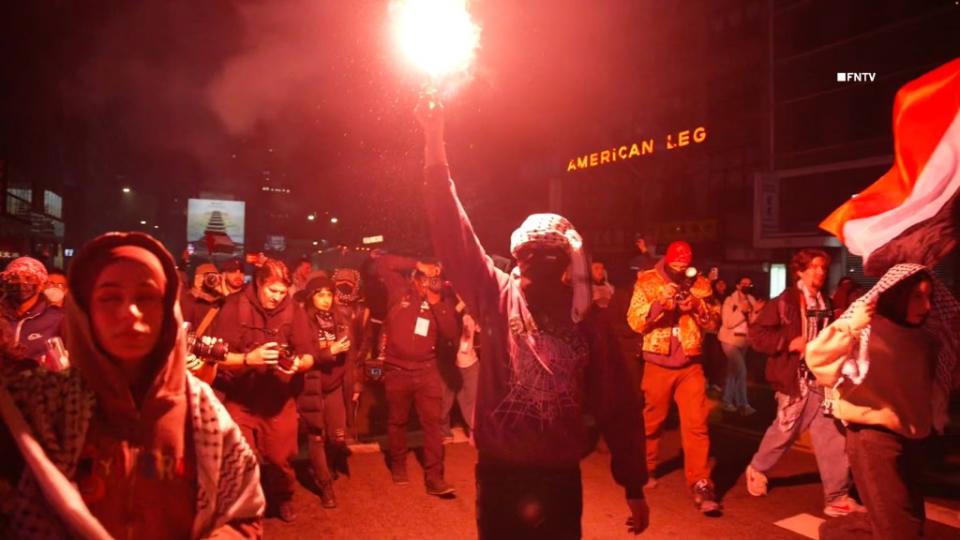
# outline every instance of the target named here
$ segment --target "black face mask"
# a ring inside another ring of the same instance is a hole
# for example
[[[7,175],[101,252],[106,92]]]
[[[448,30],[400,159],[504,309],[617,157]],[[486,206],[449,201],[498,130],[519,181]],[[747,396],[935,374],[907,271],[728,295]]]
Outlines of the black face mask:
[[[518,263],[521,267],[521,275],[534,283],[544,285],[556,283],[560,283],[570,263],[570,257],[560,249],[547,249],[535,250],[537,249],[523,253],[518,253]]]
[[[39,285],[28,283],[4,283],[3,288],[3,295],[7,302],[18,306],[36,295],[40,290]]]
[[[430,277],[424,279],[421,283],[429,290],[434,293],[438,293],[442,292],[444,283],[440,277]]]
[[[664,265],[664,270],[666,274],[671,281],[675,283],[679,283],[683,282],[686,278],[684,271],[678,271],[674,269],[668,265]]]

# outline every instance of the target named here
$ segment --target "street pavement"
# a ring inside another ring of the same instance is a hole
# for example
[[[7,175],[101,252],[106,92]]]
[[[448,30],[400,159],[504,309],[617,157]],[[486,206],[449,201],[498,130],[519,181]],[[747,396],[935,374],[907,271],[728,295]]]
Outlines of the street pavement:
[[[746,493],[742,473],[773,414],[771,407],[760,407],[762,411],[748,419],[714,412],[711,425],[712,455],[715,462],[715,480],[725,509],[722,517],[712,518],[701,515],[694,507],[683,478],[678,432],[675,427],[665,434],[658,487],[646,491],[651,510],[651,525],[643,538],[778,539],[816,538],[816,529],[822,516],[823,499],[814,456],[801,445],[787,454],[771,474],[770,494],[758,499]],[[466,441],[446,445],[446,478],[457,490],[456,498],[447,500],[426,495],[421,469],[412,453],[409,460],[410,485],[393,486],[383,454],[376,445],[358,446],[350,460],[351,476],[338,478],[335,485],[339,508],[328,510],[321,508],[319,498],[301,485],[297,486],[298,521],[288,524],[274,518],[266,519],[265,537],[283,539],[467,539],[476,538],[473,475],[476,453]],[[582,461],[584,498],[583,537],[589,539],[630,538],[625,525],[628,513],[622,489],[614,483],[609,471],[609,456],[602,447]],[[955,484],[944,483],[935,478],[928,482],[928,537],[960,539],[960,493]],[[306,462],[299,462],[298,470],[305,478]],[[754,398],[754,405],[771,396],[760,394]],[[417,446],[418,434],[411,432],[411,444]]]

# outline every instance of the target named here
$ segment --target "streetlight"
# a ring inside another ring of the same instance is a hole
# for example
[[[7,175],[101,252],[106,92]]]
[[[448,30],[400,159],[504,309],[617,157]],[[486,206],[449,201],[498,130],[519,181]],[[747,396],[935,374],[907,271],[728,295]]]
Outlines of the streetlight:
[[[131,188],[127,187],[123,187],[122,190],[123,193],[127,194],[131,193]]]
[[[309,214],[307,217],[308,221],[313,221],[316,219],[316,215],[314,214]]]
[[[142,225],[146,225],[147,223],[147,221],[145,220],[141,220],[140,223]]]
[[[331,217],[330,222],[332,224],[337,224],[338,222],[338,218],[336,217]]]
[[[159,229],[159,225],[154,225],[153,228],[155,229]]]

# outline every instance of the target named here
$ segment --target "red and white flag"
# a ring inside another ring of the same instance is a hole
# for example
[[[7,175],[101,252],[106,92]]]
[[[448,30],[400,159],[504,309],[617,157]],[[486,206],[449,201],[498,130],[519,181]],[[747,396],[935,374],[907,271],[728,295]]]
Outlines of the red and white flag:
[[[933,266],[956,246],[960,232],[958,225],[960,182],[960,57],[908,83],[898,91],[894,104],[893,123],[895,154],[893,167],[877,181],[837,209],[820,224],[821,228],[838,237],[853,254],[863,257],[865,273],[878,276],[895,264],[907,262]]]

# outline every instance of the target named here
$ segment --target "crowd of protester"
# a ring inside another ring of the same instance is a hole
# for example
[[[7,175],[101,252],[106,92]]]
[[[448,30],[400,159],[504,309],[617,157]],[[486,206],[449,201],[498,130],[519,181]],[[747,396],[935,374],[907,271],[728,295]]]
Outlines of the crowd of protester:
[[[141,538],[260,537],[265,516],[296,520],[294,462],[304,441],[314,488],[325,508],[336,508],[335,481],[348,472],[349,443],[356,437],[356,411],[366,384],[383,384],[386,398],[388,466],[393,483],[408,484],[407,429],[413,407],[424,435],[423,472],[427,494],[450,499],[456,492],[444,476],[444,448],[456,404],[477,451],[477,526],[481,538],[579,538],[582,498],[579,462],[595,443],[583,419],[588,415],[610,449],[613,479],[624,488],[632,532],[643,532],[650,518],[643,491],[656,488],[664,424],[674,402],[679,411],[684,474],[695,507],[708,516],[723,512],[711,476],[709,423],[711,387],[723,414],[751,416],[748,368],[750,354],[765,354],[765,379],[775,392],[776,414],[745,471],[746,490],[753,496],[767,495],[769,474],[802,433],[809,431],[824,490],[825,537],[912,538],[922,533],[924,514],[916,479],[920,442],[943,423],[942,409],[953,382],[936,367],[943,353],[955,354],[957,300],[926,268],[900,264],[869,292],[848,277],[827,295],[828,253],[801,248],[790,261],[791,284],[774,299],[764,300],[749,277],[694,270],[695,252],[687,242],[674,241],[656,258],[646,238],[639,236],[629,284],[614,286],[601,259],[588,264],[587,246],[569,220],[555,214],[533,214],[510,237],[514,268],[499,268],[477,239],[451,180],[444,148],[442,109],[417,111],[426,136],[424,194],[436,258],[373,251],[363,266],[317,269],[308,258],[287,263],[260,256],[253,265],[238,258],[178,268],[167,249],[145,233],[112,233],[96,238],[81,250],[66,273],[24,256],[9,263],[3,271],[1,397],[5,429],[0,435],[3,531],[23,538],[110,534]],[[913,363],[896,362],[899,350],[910,351]],[[521,509],[528,500],[538,500],[534,514]]]

